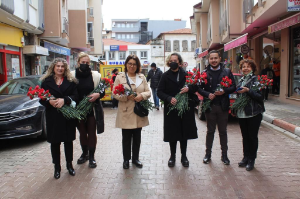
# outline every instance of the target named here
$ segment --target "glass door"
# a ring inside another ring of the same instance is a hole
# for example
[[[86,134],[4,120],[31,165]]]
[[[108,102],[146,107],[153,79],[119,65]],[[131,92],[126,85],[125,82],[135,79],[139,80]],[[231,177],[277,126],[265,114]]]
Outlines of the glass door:
[[[296,98],[300,98],[300,27],[298,26],[292,30],[292,49],[291,54],[292,52],[291,69],[291,96],[298,97]]]
[[[4,54],[2,53],[0,53],[0,85],[2,85],[5,81],[5,74],[4,67],[3,58]]]

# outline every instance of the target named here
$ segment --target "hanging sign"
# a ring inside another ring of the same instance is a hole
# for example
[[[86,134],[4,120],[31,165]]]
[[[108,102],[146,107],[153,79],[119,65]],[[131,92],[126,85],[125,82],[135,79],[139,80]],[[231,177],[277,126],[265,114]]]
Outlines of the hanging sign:
[[[241,47],[241,51],[243,54],[247,54],[249,51],[249,47],[246,45],[242,45]]]
[[[295,11],[300,11],[300,0],[287,0],[287,10],[288,12]]]

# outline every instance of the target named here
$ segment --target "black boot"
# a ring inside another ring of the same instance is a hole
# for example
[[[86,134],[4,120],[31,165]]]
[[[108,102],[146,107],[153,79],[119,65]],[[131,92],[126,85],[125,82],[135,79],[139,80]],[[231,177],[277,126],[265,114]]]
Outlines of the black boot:
[[[94,157],[95,152],[95,148],[90,148],[89,151],[89,166],[90,168],[94,168],[98,166],[97,165]]]
[[[176,156],[175,154],[171,154],[171,156],[168,162],[168,166],[170,167],[174,167],[175,166]]]
[[[61,168],[60,164],[55,164],[54,167],[54,177],[55,179],[59,179],[60,177]]]
[[[83,152],[79,159],[77,160],[77,164],[82,164],[86,162],[89,158],[88,151],[88,147],[86,146],[81,146]]]
[[[243,160],[242,158],[241,162],[238,163],[239,167],[246,167],[246,166],[248,163],[248,157],[243,157]]]
[[[189,162],[186,156],[187,155],[183,155],[181,158],[181,162],[184,167],[189,167]]]
[[[249,159],[247,165],[246,166],[246,170],[249,171],[250,171],[254,169],[255,160],[253,160]]]
[[[75,171],[73,167],[72,162],[67,162],[66,164],[67,170],[68,170],[70,175],[75,176]]]
[[[228,154],[222,154],[221,158],[221,162],[222,161],[224,165],[230,165],[230,161],[227,155]]]

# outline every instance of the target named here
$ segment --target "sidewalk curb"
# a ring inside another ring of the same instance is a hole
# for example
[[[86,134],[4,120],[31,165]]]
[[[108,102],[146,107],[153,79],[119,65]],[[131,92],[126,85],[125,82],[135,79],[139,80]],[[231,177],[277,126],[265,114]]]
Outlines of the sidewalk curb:
[[[300,127],[296,126],[296,125],[289,123],[283,120],[277,118],[268,114],[264,113],[263,115],[263,119],[264,121],[274,125],[284,130],[294,134],[297,136],[300,136]]]
[[[262,121],[262,125],[266,126],[273,129],[278,132],[283,134],[290,138],[294,139],[299,142],[300,142],[300,137],[297,135],[281,128],[274,125],[266,121]]]

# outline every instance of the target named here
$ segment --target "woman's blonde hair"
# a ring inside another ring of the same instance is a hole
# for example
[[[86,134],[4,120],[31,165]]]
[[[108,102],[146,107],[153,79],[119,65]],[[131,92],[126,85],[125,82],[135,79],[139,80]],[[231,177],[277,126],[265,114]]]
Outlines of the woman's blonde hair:
[[[53,76],[53,78],[57,78],[55,76],[54,70],[55,66],[58,62],[62,62],[65,70],[64,71],[64,75],[63,75],[65,78],[66,76],[68,81],[77,83],[78,82],[76,78],[71,74],[69,66],[66,60],[62,58],[55,58],[51,64],[50,65],[47,71],[46,70],[46,74],[41,77],[40,80],[43,81],[47,78],[51,76]]]
[[[78,56],[77,63],[77,67],[79,67],[79,63],[81,58],[86,57],[88,57],[90,61],[90,58],[88,54],[84,52],[80,52]]]
[[[177,64],[182,65],[183,64],[183,60],[180,54],[178,53],[173,53],[169,55],[168,55],[166,59],[166,63],[165,63],[169,68],[170,64],[169,66],[170,62],[169,64],[171,57],[172,56],[177,56],[178,58],[179,63]]]

